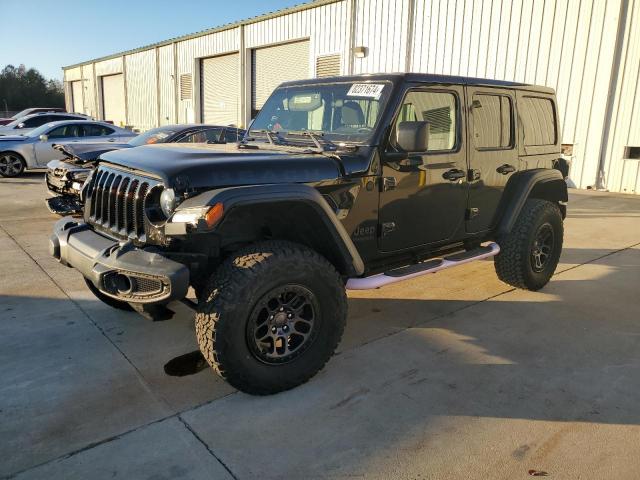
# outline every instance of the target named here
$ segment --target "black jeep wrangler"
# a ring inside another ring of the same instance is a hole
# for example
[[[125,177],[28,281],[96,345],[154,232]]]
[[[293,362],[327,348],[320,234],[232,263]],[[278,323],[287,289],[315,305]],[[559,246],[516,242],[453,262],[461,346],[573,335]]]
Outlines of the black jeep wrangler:
[[[194,304],[197,341],[206,360],[226,380],[240,390],[254,394],[270,394],[295,387],[311,378],[331,358],[344,330],[347,313],[346,289],[375,288],[493,255],[498,277],[514,287],[536,290],[544,286],[555,271],[562,247],[567,188],[560,171],[554,168],[561,152],[556,97],[550,88],[482,79],[416,74],[383,74],[298,81],[283,84],[272,93],[240,144],[208,146],[158,145],[109,152],[83,186],[84,222],[66,217],[56,223],[50,244],[51,254],[64,264],[80,270],[94,295],[114,308],[132,309],[157,320],[171,317],[171,301],[180,300]],[[198,301],[185,300],[190,286]]]

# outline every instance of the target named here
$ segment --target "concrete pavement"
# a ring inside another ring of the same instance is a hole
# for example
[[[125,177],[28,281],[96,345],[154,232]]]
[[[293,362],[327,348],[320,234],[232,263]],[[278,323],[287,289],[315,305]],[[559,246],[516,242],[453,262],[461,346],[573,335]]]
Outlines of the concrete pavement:
[[[372,291],[350,292],[348,328],[338,354],[317,377],[302,387],[271,397],[252,397],[235,392],[198,361],[192,319],[186,307],[172,321],[151,323],[134,314],[114,311],[92,298],[77,272],[62,266],[48,256],[46,242],[54,217],[44,208],[41,174],[30,174],[15,180],[0,179],[0,428],[0,478],[353,478],[529,478],[529,471],[546,473],[552,478],[636,478],[640,463],[640,410],[636,404],[640,393],[640,198],[596,192],[576,192],[571,195],[562,262],[552,282],[540,293],[516,291],[497,280],[490,260]]]

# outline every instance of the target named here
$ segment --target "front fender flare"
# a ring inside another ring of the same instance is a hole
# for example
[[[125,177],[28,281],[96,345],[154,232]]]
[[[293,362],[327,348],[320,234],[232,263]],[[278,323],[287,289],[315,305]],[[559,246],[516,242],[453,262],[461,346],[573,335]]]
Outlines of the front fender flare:
[[[224,228],[225,219],[233,215],[233,211],[255,205],[294,203],[301,203],[311,208],[321,221],[325,232],[330,235],[334,257],[339,260],[338,268],[341,272],[350,276],[360,276],[364,271],[364,263],[350,237],[323,196],[314,188],[304,184],[270,184],[264,185],[232,187],[213,190],[202,193],[183,202],[179,208],[186,208],[210,205],[222,203],[224,207],[224,215],[220,223],[216,226],[215,230]]]

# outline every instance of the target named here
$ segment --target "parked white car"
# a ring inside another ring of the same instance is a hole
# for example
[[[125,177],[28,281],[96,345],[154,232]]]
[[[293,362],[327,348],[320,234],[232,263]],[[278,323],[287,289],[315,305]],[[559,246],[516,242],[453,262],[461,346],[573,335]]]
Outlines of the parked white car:
[[[34,129],[51,122],[69,120],[92,120],[92,118],[84,115],[77,114],[46,112],[46,113],[41,112],[23,116],[6,125],[0,126],[0,136],[15,135],[25,134]]]
[[[49,161],[64,158],[64,154],[52,146],[57,143],[103,142],[126,142],[137,135],[133,132],[104,122],[70,120],[48,123],[23,135],[9,136],[0,136],[0,177],[14,177],[21,174],[25,169],[44,168]]]

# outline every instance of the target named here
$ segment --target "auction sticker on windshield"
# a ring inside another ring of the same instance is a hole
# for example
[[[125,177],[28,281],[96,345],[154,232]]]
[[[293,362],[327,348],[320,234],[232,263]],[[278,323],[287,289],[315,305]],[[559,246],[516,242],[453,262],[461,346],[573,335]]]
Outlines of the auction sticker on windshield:
[[[347,96],[360,97],[365,97],[379,99],[385,84],[361,84],[357,83],[353,84],[347,93]]]

